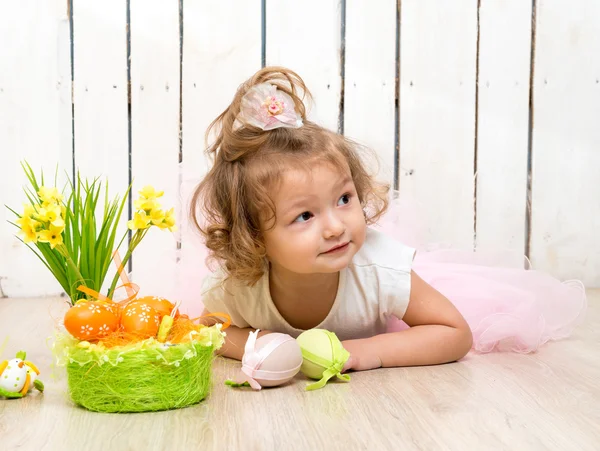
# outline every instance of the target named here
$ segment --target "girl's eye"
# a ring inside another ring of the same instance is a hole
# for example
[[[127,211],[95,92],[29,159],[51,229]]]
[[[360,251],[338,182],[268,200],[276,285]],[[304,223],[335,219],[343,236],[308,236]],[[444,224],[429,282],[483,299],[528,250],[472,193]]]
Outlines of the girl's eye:
[[[296,218],[294,222],[305,222],[312,218],[313,214],[307,211],[303,213]]]
[[[345,194],[339,199],[338,204],[339,205],[345,205],[349,203],[350,201],[350,196],[349,194]]]

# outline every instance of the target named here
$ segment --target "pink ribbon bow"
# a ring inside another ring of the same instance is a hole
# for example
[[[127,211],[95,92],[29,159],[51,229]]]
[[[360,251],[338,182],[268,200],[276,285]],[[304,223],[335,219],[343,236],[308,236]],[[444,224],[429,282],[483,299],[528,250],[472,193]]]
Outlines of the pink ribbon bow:
[[[245,125],[249,125],[257,127],[263,130],[271,130],[282,127],[293,128],[298,128],[302,126],[303,122],[301,116],[296,112],[294,103],[291,97],[286,93],[277,89],[277,86],[267,83],[263,83],[250,88],[241,101],[241,109],[233,125],[234,131]]]

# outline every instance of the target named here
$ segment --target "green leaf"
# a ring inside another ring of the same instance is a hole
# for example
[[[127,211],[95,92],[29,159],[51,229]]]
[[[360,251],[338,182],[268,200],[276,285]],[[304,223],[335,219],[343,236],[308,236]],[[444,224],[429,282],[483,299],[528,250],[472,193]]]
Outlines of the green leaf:
[[[34,382],[34,386],[38,391],[43,392],[45,387],[44,386],[43,382],[39,379],[36,379]]]

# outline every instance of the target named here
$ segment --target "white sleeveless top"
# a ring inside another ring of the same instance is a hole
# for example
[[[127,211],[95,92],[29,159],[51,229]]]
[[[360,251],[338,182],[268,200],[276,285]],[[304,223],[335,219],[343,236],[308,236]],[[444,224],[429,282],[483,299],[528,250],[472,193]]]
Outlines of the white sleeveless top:
[[[334,332],[340,340],[365,338],[385,333],[388,319],[391,314],[402,319],[408,305],[411,287],[411,270],[415,249],[398,242],[378,231],[368,228],[364,245],[357,253],[348,267],[340,271],[338,290],[332,308],[326,317],[316,328],[324,329]],[[266,274],[252,287],[231,279],[222,284],[222,273],[216,272],[205,279],[202,290],[204,307],[210,312],[225,312],[231,317],[232,324],[240,328],[249,327],[289,334],[296,338],[303,330],[292,327],[279,313],[270,295],[268,274]]]

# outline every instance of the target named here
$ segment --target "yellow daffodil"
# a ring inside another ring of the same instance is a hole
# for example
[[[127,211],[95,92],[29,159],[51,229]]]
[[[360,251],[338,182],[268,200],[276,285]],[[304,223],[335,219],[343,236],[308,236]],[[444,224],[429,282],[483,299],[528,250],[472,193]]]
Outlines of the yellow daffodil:
[[[22,237],[24,242],[27,243],[33,243],[37,242],[38,238],[38,235],[35,229],[35,228],[28,224],[27,224],[23,226],[22,226],[20,231],[18,234]]]
[[[65,227],[59,227],[51,225],[50,226],[49,230],[43,230],[39,232],[38,239],[40,242],[49,243],[52,249],[59,245],[63,243],[62,237],[62,233]]]
[[[24,208],[23,217],[26,217],[33,218],[33,216],[37,213],[36,209],[33,205],[29,204],[24,204]]]
[[[148,213],[161,207],[157,200],[158,198],[163,196],[164,191],[156,191],[154,187],[148,185],[139,191],[140,197],[134,203],[135,208],[139,210],[143,210]]]
[[[140,196],[144,198],[149,200],[152,199],[156,199],[163,196],[164,192],[165,191],[156,191],[155,188],[150,185],[146,185],[143,189],[139,191]]]
[[[38,195],[44,204],[45,205],[62,201],[63,197],[56,188],[49,188],[41,186],[39,192],[38,190]]]
[[[175,223],[175,215],[174,208],[171,208],[171,209],[167,211],[165,218],[163,222],[163,227],[160,228],[167,228],[170,230],[169,231],[173,232],[177,230]]]
[[[52,225],[56,227],[64,227],[64,221],[61,215],[62,211],[60,206],[56,204],[49,204],[49,205],[40,209],[38,215],[40,221],[44,222],[48,222]]]
[[[147,212],[150,211],[160,208],[160,205],[155,198],[148,199],[144,198],[138,198],[134,203],[135,208],[139,210],[143,210]]]
[[[20,226],[21,229],[28,227],[34,229],[38,223],[31,216],[27,216],[25,215],[15,220],[16,224]]]
[[[23,239],[26,243],[33,242],[37,242],[37,234],[43,227],[43,225],[35,219],[39,217],[34,206],[30,204],[24,204],[24,210],[23,215],[15,221],[21,230],[19,234]]]
[[[135,212],[133,220],[128,221],[127,225],[129,229],[134,230],[147,229],[150,225],[151,218],[147,216],[145,210],[140,212]]]
[[[165,214],[163,210],[159,209],[155,209],[150,212],[150,216],[152,224],[159,226],[164,220],[165,218]]]

